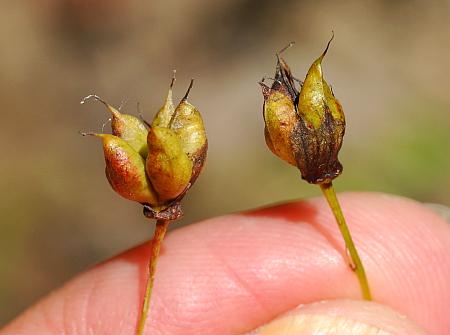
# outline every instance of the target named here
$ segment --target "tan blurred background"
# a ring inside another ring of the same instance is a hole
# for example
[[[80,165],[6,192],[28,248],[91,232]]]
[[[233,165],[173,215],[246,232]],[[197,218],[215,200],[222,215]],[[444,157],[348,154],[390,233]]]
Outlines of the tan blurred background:
[[[0,185],[0,327],[27,306],[80,271],[149,238],[154,224],[144,219],[139,205],[123,200],[111,190],[103,174],[104,164],[100,145],[95,139],[78,136],[78,130],[99,130],[108,117],[102,105],[93,102],[80,107],[79,100],[94,91],[116,107],[126,100],[125,111],[135,114],[137,101],[148,120],[162,104],[173,68],[178,70],[175,95],[182,98],[191,77],[196,79],[190,99],[203,113],[209,137],[210,147],[206,168],[185,200],[186,216],[177,226],[212,216],[291,199],[319,195],[318,188],[302,182],[297,171],[272,155],[265,146],[263,138],[262,97],[257,82],[265,75],[273,76],[276,51],[292,40],[298,43],[284,55],[297,77],[303,78],[311,62],[321,53],[334,29],[336,37],[324,63],[325,76],[344,107],[348,124],[341,158],[345,172],[335,183],[338,191],[359,190],[393,192],[427,202],[450,203],[450,132],[450,5],[449,1],[270,1],[266,0],[188,1],[29,0],[25,1],[3,1],[0,8],[0,97],[1,105],[0,138],[1,142]]]

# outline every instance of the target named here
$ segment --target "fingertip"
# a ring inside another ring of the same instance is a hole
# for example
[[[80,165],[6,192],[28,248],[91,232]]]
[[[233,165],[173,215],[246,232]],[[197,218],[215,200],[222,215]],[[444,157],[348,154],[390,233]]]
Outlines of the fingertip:
[[[349,228],[364,264],[374,299],[399,310],[426,327],[432,333],[439,334],[450,326],[450,321],[447,316],[447,306],[450,295],[448,284],[450,277],[450,225],[444,218],[417,201],[394,195],[379,193],[367,193],[352,192],[337,194]],[[324,237],[330,246],[340,254],[340,263],[338,269],[349,269],[344,262],[345,252],[342,238],[331,211],[323,198],[318,197],[306,202],[295,202],[258,210],[250,215],[269,217],[282,223],[292,220],[300,224],[306,224],[313,228],[317,246]],[[351,277],[344,276],[329,268],[328,273],[335,278],[335,284],[346,297],[357,297],[358,286],[353,273]],[[306,235],[300,240],[308,245],[307,232],[302,232]],[[351,286],[340,287],[344,281]]]
[[[343,242],[331,212],[322,197],[310,200],[290,203],[211,219],[173,231],[164,241],[159,262],[147,331],[170,334],[223,333],[241,333],[248,331],[299,304],[323,299],[344,298],[358,298],[360,293],[355,275],[347,266],[344,260]],[[363,259],[375,299],[400,311],[423,326],[433,334],[440,334],[450,326],[447,316],[447,303],[450,298],[447,288],[450,277],[450,226],[436,214],[418,203],[404,198],[389,195],[366,193],[344,193],[338,195],[351,232]],[[134,333],[144,289],[149,250],[147,244],[133,249],[106,262],[80,275],[13,322],[3,334],[89,334]]]
[[[248,335],[308,335],[313,334],[334,335],[345,335],[349,334],[358,335],[369,335],[373,334],[394,335],[426,335],[426,333],[422,328],[402,314],[386,306],[374,302],[357,300],[330,300],[307,304],[288,312],[267,324]]]

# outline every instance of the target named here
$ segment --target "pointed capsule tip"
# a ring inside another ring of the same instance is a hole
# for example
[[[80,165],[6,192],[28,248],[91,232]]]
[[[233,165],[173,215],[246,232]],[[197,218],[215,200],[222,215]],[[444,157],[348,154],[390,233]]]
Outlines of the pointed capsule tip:
[[[98,96],[99,95],[93,94],[92,94],[85,96],[80,102],[80,104],[85,104],[86,102],[87,101],[91,99],[95,99],[95,100],[100,102],[106,106],[108,107],[108,103]]]
[[[175,70],[174,68],[173,73],[170,85],[170,89],[172,89],[174,84],[176,80],[176,68]]]
[[[148,129],[151,129],[152,127],[153,126],[140,115],[141,119],[141,120],[145,125]]]
[[[322,54],[319,58],[321,60],[323,59],[327,52],[331,43],[333,40],[335,35],[334,34],[334,30],[332,30],[332,35],[329,41],[328,42],[326,47]]]
[[[78,133],[82,136],[97,136],[97,134],[93,132],[88,132],[78,131]]]
[[[277,81],[278,81],[277,79],[269,76],[263,76],[263,77],[260,82],[257,82],[260,84],[265,83],[266,80]]]
[[[288,44],[276,53],[277,57],[278,57],[284,52],[288,49],[292,47],[292,46],[296,44],[295,43],[294,41],[290,41],[292,42],[288,42],[290,43]]]
[[[96,133],[94,132],[87,132],[79,131],[78,133],[83,136],[91,136],[96,137],[103,138],[107,135],[109,134]]]
[[[182,101],[186,101],[190,92],[191,88],[192,89],[194,81],[194,79],[191,79],[190,84],[185,95],[182,100]]]
[[[277,61],[278,61],[277,64],[276,72],[278,72],[280,67],[280,64],[285,64],[285,62],[281,56],[281,54],[287,50],[288,49],[292,47],[295,43],[296,42],[292,41],[291,42],[276,53]]]
[[[120,112],[119,112],[122,107],[124,103],[123,100],[121,106],[119,107],[119,111],[110,105],[104,100],[97,95],[95,94],[90,94],[82,99],[80,103],[81,104],[85,104],[88,100],[93,99],[103,104],[113,115],[113,116],[118,117],[120,116]],[[127,101],[128,100],[125,100],[125,104]]]
[[[270,93],[270,87],[267,86],[264,82],[264,77],[263,80],[259,82],[260,87],[261,85],[262,93],[265,101],[267,99]]]

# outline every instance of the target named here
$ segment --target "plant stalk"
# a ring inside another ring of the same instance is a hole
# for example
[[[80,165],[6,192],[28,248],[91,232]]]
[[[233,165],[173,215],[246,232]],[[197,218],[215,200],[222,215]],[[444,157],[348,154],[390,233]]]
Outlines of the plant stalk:
[[[322,191],[334,215],[341,233],[345,242],[346,250],[350,256],[352,264],[350,266],[354,272],[355,271],[359,281],[362,293],[364,299],[368,300],[372,300],[372,298],[369,286],[364,267],[359,256],[344,217],[331,181],[320,185]]]
[[[145,294],[137,329],[136,335],[143,335],[146,321],[148,314],[154,281],[157,263],[158,258],[162,241],[166,233],[170,220],[157,220],[155,229],[154,236],[151,242],[151,251],[149,263],[148,268],[148,275]]]

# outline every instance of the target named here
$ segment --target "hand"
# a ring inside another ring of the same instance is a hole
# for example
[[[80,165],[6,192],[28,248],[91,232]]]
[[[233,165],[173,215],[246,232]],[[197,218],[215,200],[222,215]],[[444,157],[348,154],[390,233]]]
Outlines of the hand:
[[[450,329],[448,303],[450,299],[450,226],[446,221],[418,203],[403,198],[380,194],[351,193],[339,195],[345,216],[366,269],[374,298],[377,303],[360,301],[360,290],[356,277],[347,265],[341,236],[330,210],[322,198],[292,203],[254,211],[214,218],[173,231],[164,240],[158,266],[146,334],[176,335],[203,334],[243,334],[270,322],[259,334],[311,334],[311,328],[316,330],[332,325],[334,330],[323,334],[369,334],[370,327],[382,329],[388,334],[426,334],[447,334]],[[135,248],[81,274],[31,308],[0,331],[0,335],[50,334],[134,334],[145,285],[149,248],[147,244]],[[311,304],[323,300],[332,300],[321,304]],[[296,309],[299,304],[308,304],[302,308]],[[287,317],[282,314],[294,309]]]

